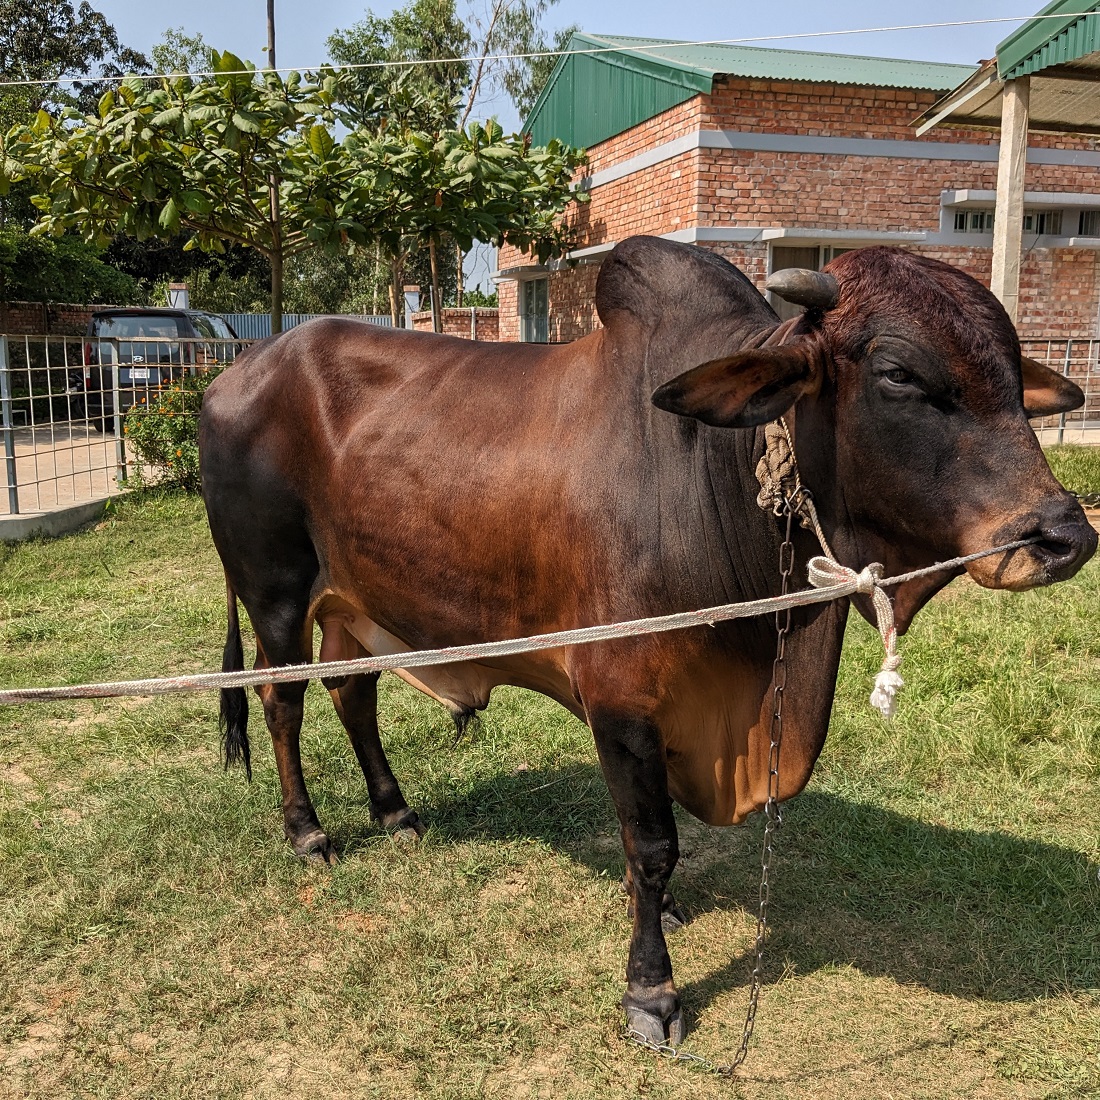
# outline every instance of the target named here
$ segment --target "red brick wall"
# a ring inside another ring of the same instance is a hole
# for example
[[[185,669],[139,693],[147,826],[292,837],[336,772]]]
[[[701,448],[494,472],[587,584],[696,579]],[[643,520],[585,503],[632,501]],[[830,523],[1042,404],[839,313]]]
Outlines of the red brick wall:
[[[11,335],[83,335],[86,331],[89,318],[93,311],[115,307],[107,305],[80,305],[56,303],[49,304],[30,302],[0,303],[0,332]]]
[[[467,339],[471,339],[471,313],[476,314],[477,341],[496,341],[500,340],[497,308],[478,307],[473,309],[467,308],[443,308],[441,317],[443,334]],[[432,331],[432,315],[429,310],[412,314],[413,329],[419,331]]]
[[[582,248],[617,241],[635,233],[665,234],[692,227],[791,228],[850,231],[940,231],[942,190],[994,190],[997,164],[991,161],[918,160],[854,155],[697,149],[591,190],[591,202],[567,215]],[[696,97],[590,149],[589,175],[697,129],[988,145],[998,140],[993,132],[940,129],[918,138],[910,122],[938,98],[935,92],[728,78],[717,83],[713,95]],[[1027,336],[1096,336],[1100,303],[1100,260],[1093,249],[1031,249],[1022,262],[1020,332]],[[596,324],[593,304],[583,298],[594,286],[596,264],[550,276],[551,339],[572,339]],[[1100,193],[1100,168],[1032,164],[1027,167],[1026,189],[1032,191]],[[957,264],[988,284],[991,261],[991,236],[981,235],[970,245],[900,244]],[[768,244],[724,242],[709,245],[741,267],[761,288],[766,275]],[[501,340],[518,339],[517,291],[515,282],[500,283]],[[1031,147],[1100,149],[1097,139],[1032,134]],[[501,249],[500,268],[529,263],[515,249]]]
[[[519,327],[518,303],[519,299],[519,283],[513,279],[497,283],[499,310],[499,340],[510,342],[517,342],[520,336]],[[507,251],[503,247],[500,251],[502,256]],[[512,248],[513,255],[520,255]]]

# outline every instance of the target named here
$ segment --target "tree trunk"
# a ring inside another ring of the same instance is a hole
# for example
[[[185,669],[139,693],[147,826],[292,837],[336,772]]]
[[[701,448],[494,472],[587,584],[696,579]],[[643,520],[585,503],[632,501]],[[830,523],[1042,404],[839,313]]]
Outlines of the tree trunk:
[[[392,254],[390,266],[391,270],[391,277],[389,283],[389,293],[392,325],[395,329],[403,326],[403,292],[400,279],[400,262],[397,254]]]
[[[374,268],[372,282],[372,314],[377,315],[379,311],[378,292],[378,286],[381,273],[381,242],[376,240]]]
[[[460,247],[456,244],[456,283],[457,287],[456,296],[456,304],[458,308],[462,308],[464,293],[463,253]]]
[[[441,307],[439,286],[437,249],[435,237],[431,236],[429,240],[429,254],[431,274],[431,301],[433,332],[442,333],[442,326]]]
[[[279,334],[283,331],[283,254],[281,249],[277,249],[271,256],[271,328],[273,336]]]

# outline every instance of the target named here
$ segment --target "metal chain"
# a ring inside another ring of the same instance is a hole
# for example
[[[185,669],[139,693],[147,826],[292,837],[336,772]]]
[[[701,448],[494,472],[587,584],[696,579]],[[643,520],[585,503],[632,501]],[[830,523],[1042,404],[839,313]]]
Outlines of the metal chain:
[[[762,847],[754,963],[747,1010],[739,1048],[730,1063],[722,1065],[700,1056],[680,1051],[666,1044],[654,1044],[632,1028],[627,1030],[627,1037],[647,1049],[676,1061],[691,1063],[718,1075],[731,1076],[745,1062],[755,1024],[764,971],[764,950],[767,929],[775,835],[783,822],[779,804],[779,768],[783,729],[783,709],[787,671],[785,651],[791,624],[791,608],[775,613],[777,640],[773,665],[767,800],[764,809],[765,820]],[[778,552],[782,595],[788,592],[795,565],[792,528],[795,511],[791,497],[785,497],[776,510],[777,517],[785,519],[785,536]]]

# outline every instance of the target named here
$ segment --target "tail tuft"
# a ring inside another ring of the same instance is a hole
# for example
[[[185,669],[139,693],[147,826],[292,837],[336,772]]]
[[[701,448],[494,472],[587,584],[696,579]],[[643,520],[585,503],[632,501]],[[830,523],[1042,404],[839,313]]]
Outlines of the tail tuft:
[[[220,694],[219,726],[221,731],[225,767],[243,763],[248,780],[252,779],[250,747],[247,731],[248,709],[247,693],[243,687],[221,689]],[[227,635],[223,656],[222,671],[243,671],[243,653],[236,596],[227,580],[227,601],[228,623]]]

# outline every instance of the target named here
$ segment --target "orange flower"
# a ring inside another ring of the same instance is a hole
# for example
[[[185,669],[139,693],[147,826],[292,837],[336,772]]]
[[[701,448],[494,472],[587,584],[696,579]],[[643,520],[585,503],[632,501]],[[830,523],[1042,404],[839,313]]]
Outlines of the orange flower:
[[[177,457],[181,457],[182,455],[182,451],[181,449],[177,449],[176,453]]]

